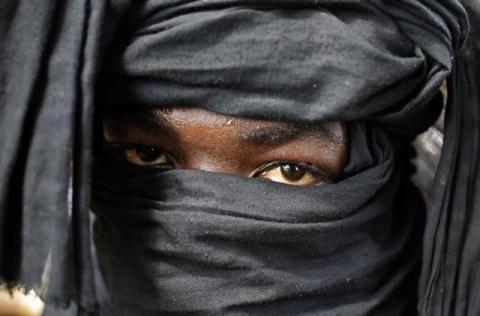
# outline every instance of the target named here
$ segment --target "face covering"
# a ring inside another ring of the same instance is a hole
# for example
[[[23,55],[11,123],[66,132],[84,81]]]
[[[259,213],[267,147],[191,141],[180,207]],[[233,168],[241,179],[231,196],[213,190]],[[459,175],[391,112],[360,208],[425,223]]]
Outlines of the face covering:
[[[422,18],[405,21],[406,9],[396,5],[385,7],[384,2],[326,2],[318,6],[308,0],[294,5],[288,0],[280,3],[237,1],[186,2],[170,7],[148,2],[133,9],[113,40],[103,72],[100,98],[114,110],[116,106],[178,106],[196,104],[211,111],[246,117],[312,123],[334,120],[366,123],[350,127],[350,161],[343,180],[339,184],[297,188],[222,175],[190,171],[174,171],[137,177],[134,172],[120,179],[110,177],[123,173],[121,168],[98,167],[99,172],[114,169],[93,185],[93,211],[98,215],[95,236],[101,268],[118,314],[173,315],[195,314],[218,315],[339,315],[415,315],[417,285],[423,216],[421,199],[408,180],[409,140],[434,122],[442,106],[437,91],[451,68],[451,46],[438,47],[439,42],[450,42],[461,34],[452,26],[460,20],[443,21],[429,37],[432,41],[418,41],[420,34],[407,32],[413,25],[446,15],[447,9],[433,11],[417,2],[409,8],[418,11]]]
[[[127,167],[126,163],[98,162],[94,186],[93,209],[96,215],[95,240],[103,273],[118,315],[337,315],[404,315],[413,313],[416,301],[415,289],[420,247],[421,230],[424,213],[419,194],[401,173],[403,168],[396,160],[390,138],[385,132],[360,123],[351,125],[351,160],[346,169],[348,176],[338,184],[298,187],[249,178],[198,171],[180,170],[152,173],[135,171],[136,167]]]
[[[351,156],[342,181],[337,184],[298,188],[255,180],[195,171],[172,171],[147,175],[98,160],[94,168],[92,208],[98,217],[95,240],[102,269],[117,310],[126,314],[283,314],[344,314],[412,315],[417,295],[421,315],[448,315],[451,307],[468,305],[475,310],[475,290],[436,313],[441,295],[455,293],[441,281],[459,268],[438,254],[444,254],[450,215],[458,213],[456,206],[470,214],[471,208],[459,202],[439,203],[427,217],[424,260],[419,291],[415,293],[423,214],[420,199],[408,180],[410,150],[409,141],[434,121],[441,107],[437,89],[453,69],[453,56],[465,40],[468,26],[465,10],[456,0],[443,1],[298,1],[87,1],[72,2],[4,2],[2,25],[3,39],[1,60],[2,104],[6,104],[0,116],[10,133],[0,133],[6,149],[2,154],[1,241],[2,279],[23,281],[29,286],[48,285],[43,297],[58,304],[75,301],[81,313],[96,313],[90,250],[88,210],[94,104],[142,106],[172,106],[195,105],[220,113],[261,119],[316,123],[332,120],[349,121]],[[439,183],[444,183],[434,200],[443,202],[456,181],[446,168],[457,160],[447,159],[439,173]],[[73,207],[69,215],[67,189],[73,160]],[[54,133],[64,141],[54,145],[51,130],[55,122],[63,122]],[[93,103],[94,87],[98,87],[97,100]],[[467,216],[455,218],[465,224]],[[454,120],[454,127],[464,126]]]

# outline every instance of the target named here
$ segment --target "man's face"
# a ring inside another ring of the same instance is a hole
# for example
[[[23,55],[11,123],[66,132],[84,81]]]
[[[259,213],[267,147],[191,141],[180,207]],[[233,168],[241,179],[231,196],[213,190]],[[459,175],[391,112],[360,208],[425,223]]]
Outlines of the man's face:
[[[308,126],[233,117],[214,113],[196,108],[154,108],[149,110],[115,110],[105,115],[103,122],[104,138],[108,144],[113,145],[114,151],[118,157],[132,164],[146,168],[196,169],[252,177],[294,185],[311,185],[338,181],[340,177],[348,156],[348,145],[345,125],[337,122]]]

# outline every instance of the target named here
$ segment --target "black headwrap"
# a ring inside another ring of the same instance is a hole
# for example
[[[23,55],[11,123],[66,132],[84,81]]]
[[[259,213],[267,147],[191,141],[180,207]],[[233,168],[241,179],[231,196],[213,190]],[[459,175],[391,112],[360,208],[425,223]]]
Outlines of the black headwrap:
[[[449,80],[449,98],[447,106],[444,146],[434,185],[434,195],[428,212],[424,243],[424,249],[421,280],[419,288],[420,301],[419,309],[423,315],[480,315],[480,234],[480,200],[479,148],[480,140],[480,71],[479,67],[480,55],[480,2],[473,0],[467,0],[464,4],[469,13],[471,24],[470,36],[464,48],[457,53],[454,71]]]
[[[305,1],[181,1],[27,1],[7,1],[1,4],[0,108],[1,132],[0,248],[1,276],[8,281],[20,280],[30,286],[43,283],[43,296],[58,302],[77,301],[80,312],[96,310],[90,254],[88,207],[94,84],[100,86],[98,103],[138,106],[199,106],[219,113],[258,118],[314,123],[329,120],[349,121],[351,154],[344,178],[339,184],[300,188],[196,171],[175,171],[146,175],[133,174],[125,167],[99,162],[94,181],[94,210],[98,217],[96,239],[100,261],[112,298],[124,313],[165,315],[190,313],[241,314],[381,315],[410,314],[415,306],[415,285],[423,216],[420,199],[408,180],[408,141],[432,123],[439,109],[438,88],[452,70],[454,53],[465,40],[468,24],[463,7],[456,0],[352,1],[343,0]],[[462,124],[457,115],[446,135],[452,149],[444,158],[438,174],[436,203],[427,216],[423,272],[418,294],[420,315],[439,315],[478,311],[476,284],[471,280],[478,246],[468,223],[474,219],[475,156],[458,158]],[[450,111],[466,115],[469,102],[457,105],[463,81],[453,79]],[[473,177],[460,194],[453,189],[467,174]],[[67,188],[71,173],[73,177],[72,209],[70,214]],[[478,126],[467,124],[473,135],[477,135]],[[462,226],[460,236],[451,231]]]

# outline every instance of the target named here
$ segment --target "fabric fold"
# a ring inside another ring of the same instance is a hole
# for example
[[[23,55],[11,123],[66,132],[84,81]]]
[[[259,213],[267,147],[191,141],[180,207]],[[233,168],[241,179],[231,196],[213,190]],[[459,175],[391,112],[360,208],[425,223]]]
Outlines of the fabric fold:
[[[479,236],[477,228],[480,224],[480,206],[477,199],[479,175],[478,171],[479,139],[480,131],[479,94],[480,78],[478,72],[478,59],[480,55],[478,34],[479,28],[480,6],[474,1],[463,1],[471,16],[472,31],[466,46],[456,57],[454,72],[449,81],[449,101],[447,105],[444,146],[440,163],[433,186],[434,190],[431,208],[428,213],[424,246],[422,278],[419,289],[421,315],[477,315],[480,311],[478,300],[480,277],[478,266],[480,250]]]
[[[375,259],[386,264],[383,270],[371,260],[375,277],[367,278],[365,262],[349,258],[361,272],[350,274],[358,283],[346,281],[353,265],[333,276],[330,284],[301,276],[273,265],[272,272],[282,280],[280,290],[271,288],[257,302],[254,287],[247,287],[254,277],[245,279],[246,297],[224,295],[215,302],[216,311],[223,309],[234,315],[247,311],[268,316],[268,303],[275,301],[290,314],[323,312],[368,311],[382,315],[393,315],[412,306],[416,298],[402,300],[395,295],[415,275],[419,245],[417,231],[418,195],[405,180],[412,168],[407,161],[411,155],[410,140],[434,122],[442,104],[438,89],[454,68],[445,154],[437,178],[438,187],[433,208],[427,216],[423,273],[419,290],[420,313],[426,315],[474,314],[478,311],[475,262],[477,247],[474,227],[478,206],[476,200],[476,99],[465,99],[467,95],[476,96],[475,58],[478,54],[473,39],[465,52],[455,55],[465,40],[469,27],[466,12],[458,0],[384,0],[279,0],[157,0],[65,1],[5,0],[0,5],[0,280],[23,283],[42,292],[49,302],[64,306],[75,300],[80,314],[97,312],[92,273],[88,211],[93,143],[99,139],[94,123],[103,106],[196,106],[216,112],[238,116],[298,122],[347,121],[353,132],[368,139],[385,133],[388,145],[358,149],[345,172],[345,181],[338,185],[352,194],[334,194],[346,204],[343,210],[325,209],[325,220],[342,222],[355,215],[357,210],[377,199],[386,209],[377,214],[393,231],[378,233],[374,224],[352,231],[352,238],[363,246],[354,251],[366,251],[369,245],[382,245],[373,250],[384,255]],[[129,215],[136,224],[150,223],[146,235],[154,237],[162,223],[175,217],[154,217],[158,209],[177,208],[181,204],[151,204],[166,187],[162,185],[158,192],[137,201],[142,214],[156,218],[146,220],[137,214],[105,212],[106,234],[130,230],[121,217]],[[186,292],[169,288],[174,283],[154,284],[146,271],[109,262],[133,274],[124,276],[141,290],[152,289],[146,297],[167,289],[190,301],[198,311],[205,311],[209,295],[205,291],[197,302]],[[151,311],[168,310],[175,314],[187,309],[186,301],[176,301],[166,294],[161,306],[148,305]],[[164,254],[165,249],[147,239],[134,251]],[[117,303],[140,302],[143,298],[116,288]],[[250,271],[258,270],[266,284],[274,279],[269,271],[258,268],[261,261],[250,261]],[[125,249],[99,241],[105,257],[110,250],[123,259]],[[212,241],[192,228],[190,242],[204,246]],[[158,176],[161,181],[187,180],[189,175],[175,172]],[[276,217],[258,213],[249,217],[246,223],[271,221]],[[296,222],[311,222],[319,210],[314,207]],[[409,199],[395,198],[395,181],[403,193],[417,197]],[[147,268],[169,271],[179,276],[174,264]],[[475,22],[479,11],[475,5],[465,1]],[[379,159],[374,167],[363,161],[384,155],[388,161]],[[221,213],[209,212],[211,221],[223,219]],[[212,177],[197,173],[198,184]],[[371,127],[355,129],[358,120]],[[363,179],[366,183],[354,182],[348,187],[348,179]],[[331,246],[347,258],[347,250]],[[352,291],[341,293],[339,283]],[[259,304],[247,306],[248,297]],[[123,182],[124,188],[141,187]],[[348,202],[367,199],[363,205]],[[247,185],[227,177],[237,186]],[[68,192],[69,182],[74,185],[71,196]],[[308,197],[310,205],[315,199],[315,193]],[[185,198],[196,194],[192,187]],[[414,253],[403,257],[405,248]],[[158,179],[145,177],[146,184]],[[247,214],[238,211],[233,218]],[[110,278],[110,285],[121,280]],[[134,230],[136,239],[143,236]],[[320,307],[316,295],[322,296]],[[281,235],[278,227],[272,233]],[[381,234],[380,240],[371,237]]]
[[[305,187],[298,187],[248,178],[191,170],[175,170],[137,176],[125,172],[125,163],[99,162],[93,187],[93,210],[96,214],[95,237],[101,267],[117,313],[121,315],[181,315],[190,314],[213,315],[275,315],[280,311],[292,315],[407,315],[415,309],[415,296],[424,210],[418,191],[414,189],[401,167],[394,164],[395,155],[388,134],[360,123],[354,127],[360,130],[351,137],[351,176],[336,184]],[[370,148],[372,159],[361,159],[358,151],[365,147]],[[372,133],[364,139],[367,129]]]

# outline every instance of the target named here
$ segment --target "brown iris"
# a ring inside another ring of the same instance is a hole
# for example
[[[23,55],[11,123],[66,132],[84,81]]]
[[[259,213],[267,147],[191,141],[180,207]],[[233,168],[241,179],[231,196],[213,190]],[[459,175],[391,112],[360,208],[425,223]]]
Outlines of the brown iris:
[[[142,145],[129,147],[124,149],[123,154],[124,159],[136,165],[143,166],[149,166],[153,167],[163,165],[171,163],[170,162],[165,153],[161,149],[149,146],[143,146]]]
[[[258,174],[258,177],[271,181],[276,182],[293,185],[313,185],[325,182],[328,182],[326,178],[322,176],[320,170],[315,167],[316,166],[297,163],[292,163],[286,162],[284,163],[276,164],[264,167]]]
[[[294,164],[288,163],[280,166],[280,169],[281,173],[285,178],[286,179],[291,182],[295,182],[298,181],[304,177],[307,171],[299,166]]]

